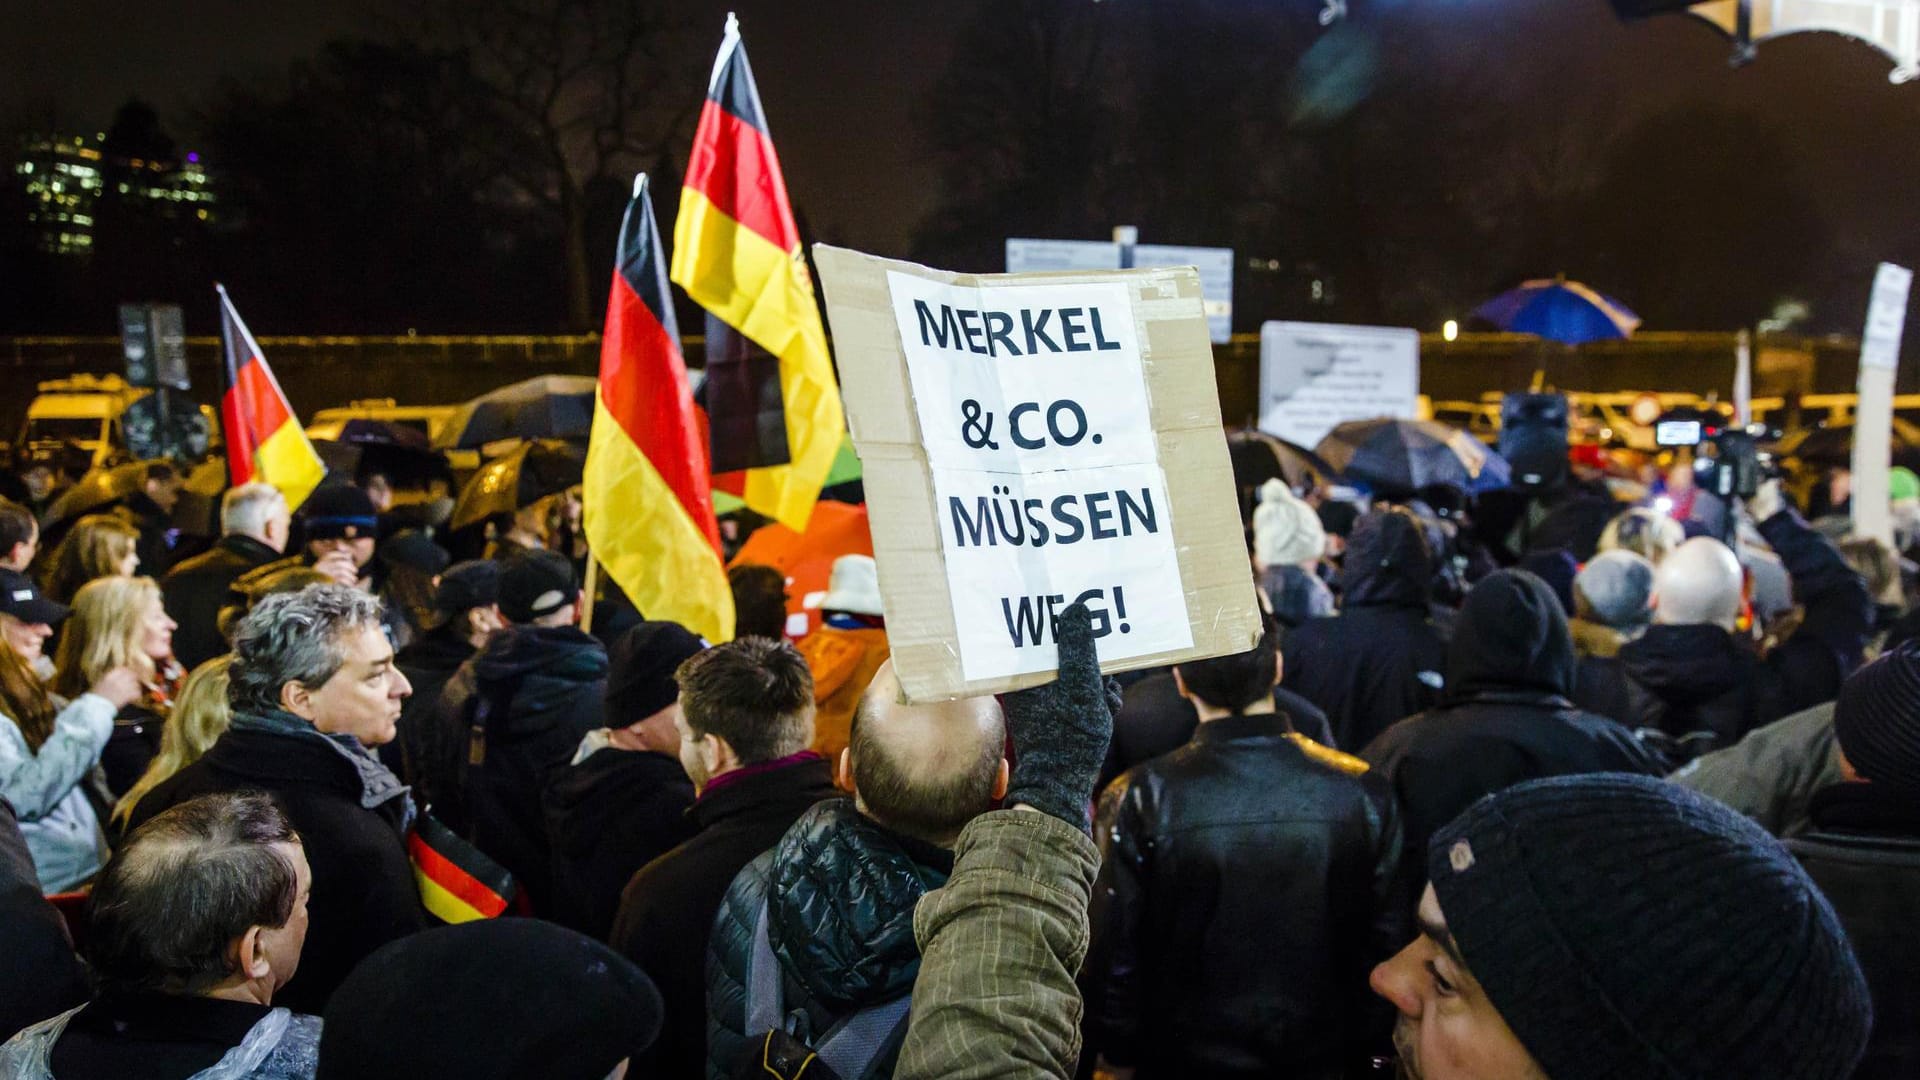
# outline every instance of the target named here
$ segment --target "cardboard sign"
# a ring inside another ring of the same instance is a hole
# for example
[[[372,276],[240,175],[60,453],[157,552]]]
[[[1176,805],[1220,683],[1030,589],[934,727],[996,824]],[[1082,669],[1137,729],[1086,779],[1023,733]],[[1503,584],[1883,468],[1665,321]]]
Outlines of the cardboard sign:
[[[1103,670],[1118,671],[1243,651],[1257,641],[1260,625],[1219,413],[1199,280],[1191,269],[1011,275],[957,275],[817,244],[815,254],[826,297],[852,433],[860,452],[892,655],[909,699],[930,702],[1046,683],[1057,665],[1052,617],[1077,599],[1091,608]]]
[[[1261,326],[1260,429],[1310,449],[1342,422],[1383,417],[1416,418],[1419,381],[1419,334],[1409,329],[1272,321]]]

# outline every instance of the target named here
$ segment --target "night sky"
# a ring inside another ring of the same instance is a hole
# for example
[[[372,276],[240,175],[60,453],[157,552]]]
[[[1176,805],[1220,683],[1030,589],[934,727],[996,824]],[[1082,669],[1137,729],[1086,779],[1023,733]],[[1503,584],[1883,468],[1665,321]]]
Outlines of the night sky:
[[[1727,44],[1705,25],[1674,16],[1623,26],[1600,0],[1351,0],[1357,19],[1392,7],[1426,26],[1432,65],[1472,65],[1494,70],[1512,104],[1516,126],[1565,109],[1626,117],[1693,100],[1760,113],[1800,155],[1805,178],[1831,219],[1837,245],[1860,255],[1920,241],[1910,202],[1920,171],[1920,85],[1891,86],[1886,59],[1862,44],[1807,34],[1766,45],[1754,66],[1732,71]],[[728,9],[738,10],[793,196],[819,237],[898,254],[931,202],[935,180],[910,122],[910,112],[949,59],[955,33],[982,0],[737,0],[732,4],[668,0],[689,22],[698,59],[687,93],[695,97]],[[40,115],[50,102],[66,127],[100,129],[128,96],[148,98],[174,130],[189,135],[192,111],[218,76],[277,70],[334,37],[376,27],[375,10],[352,0],[346,2],[215,0],[12,0],[0,6],[0,107],[12,115]],[[1319,0],[1245,0],[1250,4],[1317,6]],[[1755,228],[1765,228],[1765,208],[1755,208]],[[1167,0],[1104,0],[1110,3],[1163,3]],[[1145,237],[1175,244],[1188,237]]]

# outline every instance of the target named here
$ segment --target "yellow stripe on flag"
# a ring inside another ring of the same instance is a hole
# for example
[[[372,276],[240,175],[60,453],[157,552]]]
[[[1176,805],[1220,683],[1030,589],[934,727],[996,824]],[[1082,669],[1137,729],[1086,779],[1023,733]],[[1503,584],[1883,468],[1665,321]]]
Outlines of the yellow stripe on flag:
[[[583,481],[584,526],[591,550],[647,619],[674,621],[716,644],[733,639],[734,615],[730,586],[719,556],[661,475],[610,414],[598,393]]]
[[[798,251],[786,252],[726,215],[698,191],[684,188],[676,222],[671,277],[699,304],[778,358],[791,463],[748,471],[743,498],[748,506],[802,532],[833,464],[844,430],[844,415],[811,282]]]
[[[448,924],[454,924],[483,919],[487,916],[467,903],[415,866],[414,873],[423,905],[435,917]]]
[[[289,420],[271,434],[254,451],[255,479],[273,485],[283,493],[290,510],[297,510],[324,478],[326,469],[304,432],[295,420]]]

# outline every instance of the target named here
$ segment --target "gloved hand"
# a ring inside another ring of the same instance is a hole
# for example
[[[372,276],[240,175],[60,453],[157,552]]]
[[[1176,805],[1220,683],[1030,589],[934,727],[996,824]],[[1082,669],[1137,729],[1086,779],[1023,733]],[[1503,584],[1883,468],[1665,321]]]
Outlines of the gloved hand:
[[[1057,618],[1058,672],[1054,682],[1009,694],[1002,700],[1016,759],[1005,803],[1009,806],[1024,804],[1088,831],[1087,811],[1111,738],[1119,687],[1101,677],[1089,613],[1084,604],[1076,603],[1060,611]]]

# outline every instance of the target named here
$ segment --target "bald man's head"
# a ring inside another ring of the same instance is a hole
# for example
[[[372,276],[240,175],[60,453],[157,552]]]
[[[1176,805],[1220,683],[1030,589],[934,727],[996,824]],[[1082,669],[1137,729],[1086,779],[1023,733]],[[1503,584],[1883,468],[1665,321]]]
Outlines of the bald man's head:
[[[1735,554],[1721,541],[1697,536],[1681,545],[1658,565],[1654,587],[1655,622],[1673,625],[1714,624],[1731,631],[1735,628],[1741,607],[1742,593],[1742,569]]]
[[[887,662],[869,685],[853,718],[847,755],[853,784],[862,812],[892,830],[935,844],[949,846],[969,820],[986,811],[1004,791],[1004,717],[991,696],[925,705],[905,704],[892,664]]]

